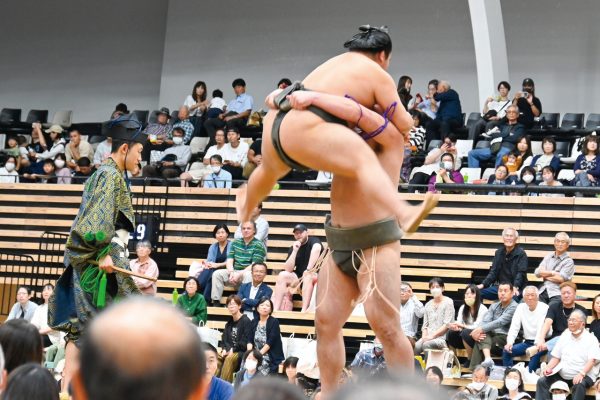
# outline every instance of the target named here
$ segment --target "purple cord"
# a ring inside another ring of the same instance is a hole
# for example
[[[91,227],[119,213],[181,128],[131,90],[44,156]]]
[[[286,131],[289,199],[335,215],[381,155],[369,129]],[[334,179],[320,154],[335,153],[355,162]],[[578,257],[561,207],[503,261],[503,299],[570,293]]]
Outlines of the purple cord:
[[[362,108],[361,104],[353,97],[347,94],[346,93],[345,97],[350,99],[356,102],[359,108],[360,114],[360,115],[356,123],[357,128],[361,119],[363,115]]]
[[[382,125],[372,132],[370,133],[365,133],[361,134],[361,136],[364,140],[368,140],[373,138],[380,134],[384,131],[388,124],[390,120],[389,118],[393,115],[397,106],[397,102],[393,102],[385,111],[382,116],[384,117],[384,121],[383,125]]]

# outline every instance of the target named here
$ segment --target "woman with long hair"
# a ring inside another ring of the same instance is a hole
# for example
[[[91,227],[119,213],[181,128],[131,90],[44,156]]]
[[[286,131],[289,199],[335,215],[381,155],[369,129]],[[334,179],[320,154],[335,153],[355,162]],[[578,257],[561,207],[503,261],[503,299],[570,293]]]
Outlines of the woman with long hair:
[[[474,344],[470,335],[471,331],[481,325],[484,316],[487,311],[487,307],[482,302],[481,294],[479,288],[474,284],[469,284],[465,289],[463,302],[458,311],[456,321],[449,324],[449,332],[447,341],[449,345],[455,348],[466,349],[469,359],[471,356],[472,348]]]

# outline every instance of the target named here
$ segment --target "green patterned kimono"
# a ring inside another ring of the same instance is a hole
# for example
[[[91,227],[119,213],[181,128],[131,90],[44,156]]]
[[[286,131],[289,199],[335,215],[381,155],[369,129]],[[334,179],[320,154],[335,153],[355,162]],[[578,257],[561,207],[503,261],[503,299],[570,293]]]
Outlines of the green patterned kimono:
[[[64,257],[65,271],[58,280],[54,293],[49,302],[48,324],[53,328],[67,333],[67,338],[77,344],[86,325],[97,312],[91,294],[82,289],[81,278],[84,271],[88,268],[90,260],[95,260],[100,250],[110,245],[109,253],[115,266],[129,270],[129,261],[123,243],[115,239],[117,229],[125,229],[129,232],[133,231],[135,223],[130,194],[122,173],[110,157],[86,182],[80,208],[72,226],[66,246]],[[106,298],[108,304],[114,299],[140,293],[131,277],[121,273],[106,274],[108,280]],[[101,243],[95,240],[91,243],[84,240],[86,234],[94,234],[103,231],[106,237]]]

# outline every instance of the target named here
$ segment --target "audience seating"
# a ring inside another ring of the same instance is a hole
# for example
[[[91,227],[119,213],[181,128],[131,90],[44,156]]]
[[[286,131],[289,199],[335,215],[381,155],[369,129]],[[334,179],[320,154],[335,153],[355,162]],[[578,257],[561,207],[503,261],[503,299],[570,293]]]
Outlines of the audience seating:
[[[0,125],[10,125],[17,122],[20,122],[21,114],[21,109],[17,109],[3,108],[0,113]]]
[[[558,113],[542,113],[540,116],[541,128],[558,128],[559,124],[560,114]]]
[[[142,124],[144,128],[148,123],[149,111],[147,110],[133,110],[132,113]]]
[[[583,127],[584,117],[584,113],[566,113],[563,117],[560,128],[567,130],[576,129],[580,129]]]

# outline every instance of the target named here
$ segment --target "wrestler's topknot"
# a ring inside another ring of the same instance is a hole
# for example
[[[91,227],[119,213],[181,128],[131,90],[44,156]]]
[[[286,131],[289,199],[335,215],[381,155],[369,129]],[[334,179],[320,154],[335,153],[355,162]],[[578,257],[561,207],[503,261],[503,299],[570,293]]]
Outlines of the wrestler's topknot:
[[[344,47],[349,49],[349,51],[355,51],[366,52],[375,54],[384,51],[388,57],[392,50],[392,42],[388,32],[387,26],[377,27],[373,27],[369,25],[363,25],[359,27],[359,32],[356,34],[349,40],[344,43]]]

